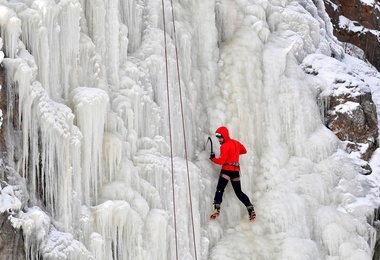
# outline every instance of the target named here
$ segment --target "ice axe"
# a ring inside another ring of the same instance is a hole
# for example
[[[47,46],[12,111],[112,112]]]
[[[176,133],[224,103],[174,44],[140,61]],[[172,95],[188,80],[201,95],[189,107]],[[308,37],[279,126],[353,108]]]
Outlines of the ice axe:
[[[213,145],[211,137],[208,137],[206,144],[207,146],[207,144],[210,140],[211,154],[213,154]]]

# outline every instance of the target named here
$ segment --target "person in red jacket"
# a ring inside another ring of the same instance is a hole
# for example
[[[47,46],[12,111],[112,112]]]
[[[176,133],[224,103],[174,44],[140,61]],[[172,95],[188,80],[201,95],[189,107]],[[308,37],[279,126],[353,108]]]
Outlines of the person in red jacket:
[[[214,210],[211,214],[210,218],[214,219],[219,216],[222,199],[225,188],[230,180],[235,193],[238,198],[247,208],[250,221],[254,220],[256,216],[253,205],[251,203],[247,195],[241,191],[240,173],[239,156],[242,154],[246,154],[247,152],[246,148],[238,141],[230,138],[228,129],[224,126],[220,126],[216,131],[216,136],[220,144],[220,156],[216,159],[214,153],[210,153],[210,159],[213,163],[218,164],[222,166],[214,198]]]

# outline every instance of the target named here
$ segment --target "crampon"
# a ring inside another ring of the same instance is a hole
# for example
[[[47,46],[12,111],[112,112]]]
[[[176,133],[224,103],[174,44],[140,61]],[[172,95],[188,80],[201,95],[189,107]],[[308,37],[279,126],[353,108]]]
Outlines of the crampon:
[[[249,221],[251,222],[255,220],[256,216],[255,210],[254,212],[253,210],[249,216]]]
[[[214,209],[211,214],[210,217],[211,220],[215,220],[219,215],[220,211],[218,209]]]

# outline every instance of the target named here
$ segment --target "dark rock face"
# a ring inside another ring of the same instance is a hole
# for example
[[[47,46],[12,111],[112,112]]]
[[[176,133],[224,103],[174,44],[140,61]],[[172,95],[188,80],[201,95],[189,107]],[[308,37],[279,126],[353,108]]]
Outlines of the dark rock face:
[[[377,147],[376,139],[378,135],[378,124],[376,108],[375,104],[373,103],[371,93],[367,92],[363,92],[358,96],[348,95],[329,96],[328,99],[326,121],[327,126],[336,134],[339,139],[346,142],[346,149],[349,153],[353,152],[357,152],[363,160],[368,161]],[[364,174],[370,174],[371,172],[369,165],[364,167]]]
[[[1,88],[0,93],[0,110],[2,111],[2,115],[0,119],[4,124],[4,116],[6,116],[7,112],[6,88],[4,83],[5,81],[5,71],[1,64],[0,66],[0,84]],[[4,132],[5,127],[1,125],[0,130],[0,157],[3,158],[6,151],[5,142],[5,130]]]
[[[19,260],[26,259],[24,247],[24,242],[23,238],[22,231],[14,228],[9,220],[9,214],[5,212],[0,214],[0,260]],[[7,121],[3,119],[3,117],[6,117],[7,112],[6,105],[6,97],[5,76],[5,72],[2,66],[0,64],[0,86],[2,86],[0,93],[0,108],[2,111],[3,115],[2,119],[3,123],[0,129],[0,158],[4,158],[6,152],[5,139],[5,125]],[[2,170],[0,172],[0,181],[7,181],[6,175],[8,174]]]
[[[378,36],[369,30],[379,30],[380,26],[380,10],[374,6],[365,5],[359,0],[324,0],[326,10],[330,17],[334,28],[334,34],[338,39],[340,41],[350,43],[361,48],[364,52],[366,57],[371,64],[379,70],[380,70],[380,42]],[[340,25],[340,16],[345,17],[354,22],[343,27],[344,22]],[[380,5],[377,0],[374,5]]]
[[[6,213],[0,214],[0,260],[21,260],[26,259],[24,247],[24,242],[22,232],[13,228],[9,220],[8,219],[9,215],[5,212]]]

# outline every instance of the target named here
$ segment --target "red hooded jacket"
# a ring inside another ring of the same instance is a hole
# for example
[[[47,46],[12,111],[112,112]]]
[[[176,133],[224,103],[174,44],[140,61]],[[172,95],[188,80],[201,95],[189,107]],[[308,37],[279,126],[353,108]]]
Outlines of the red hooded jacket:
[[[230,138],[228,129],[224,126],[220,126],[216,131],[216,133],[218,133],[222,135],[224,140],[220,147],[220,154],[219,158],[213,158],[212,160],[214,163],[222,165],[222,169],[232,171],[239,171],[239,166],[235,166],[239,164],[239,156],[242,154],[246,154],[247,152],[246,148],[238,141]]]

